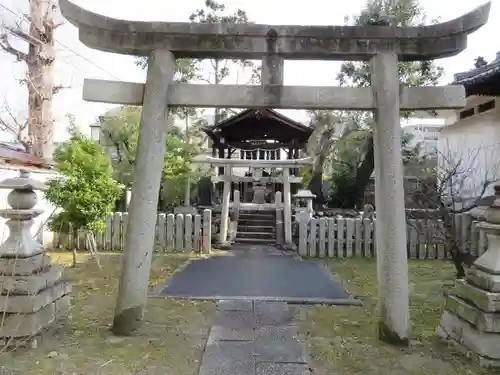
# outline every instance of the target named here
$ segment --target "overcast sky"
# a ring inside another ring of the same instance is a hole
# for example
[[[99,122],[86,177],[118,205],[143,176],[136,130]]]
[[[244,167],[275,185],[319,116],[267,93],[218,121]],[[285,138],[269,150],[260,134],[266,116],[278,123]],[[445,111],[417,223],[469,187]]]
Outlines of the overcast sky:
[[[56,138],[60,140],[65,137],[67,123],[64,116],[69,113],[76,116],[77,123],[84,127],[94,122],[97,117],[112,106],[104,104],[88,103],[81,100],[83,79],[90,78],[144,82],[146,73],[134,65],[134,58],[91,50],[79,42],[76,28],[68,23],[57,29],[56,38],[57,59],[54,71],[55,82],[72,86],[56,96],[53,107],[56,124]],[[344,16],[356,14],[363,7],[365,0],[336,1],[330,0],[309,0],[305,2],[282,0],[232,0],[223,2],[231,11],[239,7],[247,11],[250,20],[257,23],[274,24],[330,25],[343,24]],[[143,0],[139,1],[127,0],[72,0],[76,3],[90,10],[110,17],[134,20],[153,21],[187,21],[190,14],[204,3],[204,0]],[[500,32],[500,0],[493,0],[489,23],[470,37],[468,48],[458,56],[437,61],[445,68],[446,74],[443,84],[451,81],[454,73],[472,68],[474,58],[481,55],[491,62],[500,48],[499,36]],[[336,85],[335,76],[338,70],[339,62],[287,61],[285,65],[285,85]],[[18,80],[23,77],[25,67],[6,54],[0,53],[0,101],[6,100],[11,108],[22,118],[26,113],[26,91],[19,88]],[[430,19],[439,18],[443,21],[450,20],[484,3],[484,0],[451,1],[420,0]],[[28,26],[21,14],[27,12],[27,0],[0,0],[1,4],[13,11],[17,17],[0,6],[0,20],[11,25],[16,21]],[[286,114],[298,120],[305,120],[304,111],[287,111]],[[26,49],[26,43],[19,41],[14,44],[21,49]],[[232,77],[227,83],[235,83],[236,77]]]

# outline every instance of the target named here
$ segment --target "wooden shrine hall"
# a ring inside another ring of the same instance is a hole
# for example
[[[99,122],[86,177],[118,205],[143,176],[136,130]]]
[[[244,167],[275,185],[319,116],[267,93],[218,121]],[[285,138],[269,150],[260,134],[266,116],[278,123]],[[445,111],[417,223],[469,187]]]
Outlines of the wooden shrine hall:
[[[231,177],[232,184],[231,191],[240,190],[242,202],[265,203],[272,203],[276,192],[283,191],[283,182],[281,176],[281,169],[275,168],[254,168],[251,161],[264,160],[300,159],[304,156],[306,145],[312,133],[313,129],[289,118],[271,109],[247,109],[223,121],[203,129],[212,142],[212,156],[222,159],[233,159],[248,160],[248,166],[233,169]],[[290,179],[292,194],[297,190],[298,186],[302,181],[298,168],[291,168],[290,173]],[[222,192],[224,169],[221,165],[212,180],[216,185],[218,195]],[[264,189],[265,202],[256,200],[255,189]]]

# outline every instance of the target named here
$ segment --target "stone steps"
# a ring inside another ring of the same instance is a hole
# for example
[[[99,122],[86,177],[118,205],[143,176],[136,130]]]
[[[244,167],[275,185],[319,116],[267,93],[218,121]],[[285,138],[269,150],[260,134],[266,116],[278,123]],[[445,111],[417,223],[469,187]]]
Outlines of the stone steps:
[[[275,219],[270,220],[268,219],[264,220],[256,219],[258,220],[248,219],[243,219],[239,218],[238,221],[238,227],[243,226],[241,227],[249,226],[270,227],[275,227],[276,223]]]
[[[244,210],[239,212],[238,223],[238,228],[235,240],[236,243],[259,244],[269,244],[271,245],[276,243],[276,215],[275,210],[262,210],[256,211]]]
[[[259,232],[274,233],[276,230],[275,226],[252,225],[239,225],[238,227],[238,231],[241,232],[250,232],[254,233],[255,232]]]
[[[257,214],[241,213],[240,211],[239,216],[239,218],[245,220],[274,220],[275,218],[275,214],[271,215],[263,214]]]
[[[259,238],[261,239],[255,238],[246,238],[238,237],[235,239],[235,243],[244,244],[256,244],[269,245],[273,245],[277,242],[276,241],[275,239],[265,239]]]
[[[260,239],[258,238],[266,239],[275,240],[276,237],[274,232],[242,232],[238,230],[236,238],[255,238]]]

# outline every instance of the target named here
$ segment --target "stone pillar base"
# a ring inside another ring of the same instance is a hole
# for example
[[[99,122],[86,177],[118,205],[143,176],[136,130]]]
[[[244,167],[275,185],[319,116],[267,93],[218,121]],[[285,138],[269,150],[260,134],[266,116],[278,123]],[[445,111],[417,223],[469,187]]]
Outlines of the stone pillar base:
[[[500,368],[500,306],[499,275],[492,275],[473,266],[465,280],[457,280],[454,290],[446,297],[445,309],[436,332],[438,336],[452,344],[460,351],[483,367],[491,367]]]
[[[296,247],[295,243],[286,243],[282,246],[284,250],[289,251],[297,251],[297,245]]]
[[[24,258],[0,258],[0,311],[4,316],[3,323],[0,327],[0,343],[17,346],[23,339],[33,337],[50,326],[57,320],[66,316],[70,309],[70,298],[71,286],[68,282],[61,280],[63,268],[59,266],[53,266],[48,255],[44,254],[39,254]]]

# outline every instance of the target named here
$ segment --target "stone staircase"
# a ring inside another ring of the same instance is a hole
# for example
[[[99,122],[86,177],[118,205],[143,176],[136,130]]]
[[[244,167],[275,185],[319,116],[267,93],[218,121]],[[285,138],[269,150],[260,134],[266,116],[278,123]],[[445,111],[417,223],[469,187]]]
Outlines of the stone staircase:
[[[276,244],[276,212],[273,208],[272,210],[240,210],[238,220],[237,232],[235,242],[238,243],[272,245]]]

